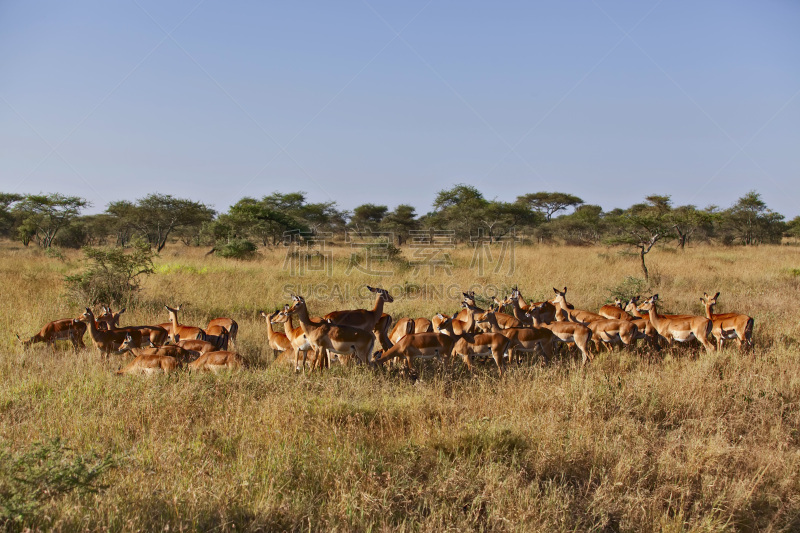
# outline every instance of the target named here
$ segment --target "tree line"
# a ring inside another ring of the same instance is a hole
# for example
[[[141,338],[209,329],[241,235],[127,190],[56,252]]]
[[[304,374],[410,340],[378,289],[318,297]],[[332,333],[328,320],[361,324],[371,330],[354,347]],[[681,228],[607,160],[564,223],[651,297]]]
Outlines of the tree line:
[[[188,246],[209,246],[219,249],[232,243],[247,244],[248,249],[280,245],[290,233],[303,238],[323,234],[335,240],[350,231],[391,236],[395,244],[403,245],[419,230],[447,230],[456,242],[473,242],[478,237],[493,243],[513,236],[518,241],[576,245],[619,244],[631,246],[640,252],[644,269],[644,257],[655,244],[671,242],[682,248],[691,242],[705,242],[729,245],[779,244],[785,236],[800,237],[800,216],[786,223],[782,215],[770,209],[755,190],[746,194],[730,207],[674,205],[669,195],[652,195],[629,207],[606,211],[571,194],[555,192],[540,192],[521,195],[513,202],[490,201],[474,186],[460,184],[438,192],[430,212],[419,216],[413,206],[402,204],[391,210],[384,204],[363,204],[350,211],[340,210],[335,202],[311,203],[303,192],[274,193],[260,199],[244,197],[222,214],[200,202],[154,193],[133,201],[122,200],[110,203],[102,214],[81,214],[90,204],[85,199],[56,193],[31,195],[0,193],[0,236],[45,248],[108,245],[128,246],[133,240],[142,241],[159,253],[168,242],[181,242]]]

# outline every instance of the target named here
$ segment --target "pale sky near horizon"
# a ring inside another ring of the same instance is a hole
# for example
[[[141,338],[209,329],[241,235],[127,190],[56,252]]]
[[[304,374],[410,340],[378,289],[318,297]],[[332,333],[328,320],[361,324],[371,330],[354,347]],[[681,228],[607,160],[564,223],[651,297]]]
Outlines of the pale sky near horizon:
[[[476,186],[489,198],[512,202],[518,195],[543,190],[569,192],[607,209],[628,206],[653,193],[671,195],[675,204],[728,206],[755,188],[771,208],[791,219],[800,212],[800,1],[643,1],[513,2],[443,1],[248,2],[123,0],[116,2],[6,1],[0,6],[0,192],[57,192],[89,198],[98,213],[112,200],[139,198],[153,191],[202,201],[222,211],[242,197],[303,190],[311,201],[335,200],[343,210],[365,203],[414,205],[420,214],[429,211],[437,191],[461,182]]]

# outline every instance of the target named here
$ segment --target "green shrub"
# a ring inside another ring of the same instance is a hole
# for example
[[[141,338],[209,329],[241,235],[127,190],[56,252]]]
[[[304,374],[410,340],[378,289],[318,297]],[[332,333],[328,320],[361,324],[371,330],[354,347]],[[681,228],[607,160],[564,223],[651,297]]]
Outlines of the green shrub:
[[[627,301],[636,296],[643,295],[647,288],[647,284],[644,279],[632,276],[627,276],[616,286],[607,288],[610,294],[610,296],[606,303],[612,303],[616,297],[623,301]]]
[[[252,242],[246,239],[240,238],[235,238],[220,246],[217,246],[215,250],[215,254],[221,257],[242,260],[249,260],[255,258],[257,254],[257,246]]]
[[[140,289],[140,276],[153,273],[153,260],[154,253],[148,244],[142,241],[135,241],[129,254],[121,247],[104,248],[84,247],[83,249],[88,268],[82,273],[65,277],[68,296],[82,305],[104,303],[109,304],[126,305],[136,296]]]

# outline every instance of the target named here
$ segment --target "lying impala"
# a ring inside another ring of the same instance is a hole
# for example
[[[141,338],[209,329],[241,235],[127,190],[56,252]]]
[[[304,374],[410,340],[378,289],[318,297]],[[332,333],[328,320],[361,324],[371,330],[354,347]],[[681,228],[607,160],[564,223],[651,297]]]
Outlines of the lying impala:
[[[178,334],[175,337],[175,345],[179,346],[187,350],[199,353],[201,355],[214,351],[216,350],[213,344],[209,342],[196,339],[181,340]]]
[[[304,299],[300,296],[293,296],[293,303],[287,314],[296,314],[300,321],[301,327],[312,348],[317,352],[317,356],[327,356],[330,365],[330,354],[333,353],[345,356],[355,355],[361,363],[365,364],[369,363],[375,341],[375,337],[371,329],[364,329],[327,322],[314,322],[310,319]]]
[[[72,344],[75,351],[86,347],[83,341],[83,337],[87,328],[87,324],[80,322],[75,322],[72,318],[53,321],[45,325],[38,333],[26,340],[22,340],[19,335],[15,335],[25,348],[36,343],[43,342],[47,343],[55,354],[55,340],[69,340]]]
[[[325,315],[325,319],[336,325],[357,328],[369,331],[374,331],[381,345],[385,350],[392,346],[388,338],[388,334],[391,324],[391,316],[387,314],[383,313],[384,303],[389,303],[393,302],[393,297],[384,289],[367,286],[368,290],[376,295],[375,303],[372,310],[362,309],[335,311]]]
[[[197,359],[189,364],[188,368],[193,371],[210,372],[216,373],[225,370],[234,370],[243,368],[245,365],[244,359],[238,353],[230,351],[214,351],[202,355]]]
[[[697,339],[709,353],[714,351],[714,347],[707,339],[712,330],[712,321],[705,317],[691,316],[670,318],[662,315],[658,315],[657,309],[658,293],[645,301],[641,308],[648,311],[649,319],[659,334],[671,345],[676,341],[681,342],[686,342],[692,339]]]
[[[199,352],[189,350],[177,345],[166,345],[158,347],[142,348],[136,347],[131,336],[127,335],[123,343],[115,353],[115,355],[120,355],[129,352],[137,358],[141,356],[150,356],[155,355],[172,357],[181,364],[190,362],[201,355]]]
[[[728,339],[735,339],[740,349],[745,348],[752,349],[753,345],[752,338],[754,323],[754,319],[748,315],[733,313],[713,314],[713,307],[714,307],[721,292],[717,292],[712,298],[706,293],[700,299],[704,306],[706,311],[706,317],[712,321],[712,329],[711,333],[716,340],[716,345],[718,350],[722,350],[724,341]]]

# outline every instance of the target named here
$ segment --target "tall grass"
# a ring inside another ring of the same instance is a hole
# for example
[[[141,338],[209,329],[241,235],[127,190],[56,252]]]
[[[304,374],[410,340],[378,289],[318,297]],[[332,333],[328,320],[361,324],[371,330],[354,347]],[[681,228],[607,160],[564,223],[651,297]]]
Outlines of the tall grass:
[[[303,376],[273,363],[259,309],[271,309],[287,301],[286,283],[298,291],[314,284],[338,285],[346,299],[307,299],[313,313],[372,305],[372,295],[356,293],[365,284],[408,288],[385,307],[395,317],[457,310],[458,299],[437,298],[437,287],[518,286],[529,301],[552,296],[552,287],[569,286],[568,297],[578,308],[597,309],[627,276],[638,276],[636,260],[604,248],[518,247],[514,275],[489,273],[480,279],[470,267],[471,250],[453,250],[452,276],[402,268],[382,279],[359,273],[345,276],[350,249],[335,250],[332,278],[293,277],[283,270],[283,251],[263,251],[260,259],[243,263],[204,256],[200,250],[167,247],[144,285],[142,304],[123,315],[127,324],[166,322],[165,304],[186,304],[182,322],[202,325],[213,316],[228,315],[239,321],[241,350],[254,368],[225,376],[179,374],[154,378],[116,377],[111,373],[127,359],[100,360],[94,348],[75,354],[62,345],[54,355],[42,345],[23,351],[11,333],[31,335],[48,320],[77,315],[83,306],[63,298],[63,276],[80,268],[79,256],[65,251],[63,260],[5,244],[0,252],[0,279],[4,288],[1,321],[5,332],[0,357],[0,447],[18,451],[58,436],[78,453],[112,454],[116,467],[103,476],[104,492],[53,497],[29,523],[32,528],[62,530],[309,530],[752,531],[792,531],[800,529],[800,366],[796,298],[800,281],[790,270],[800,266],[800,250],[794,247],[694,248],[682,253],[652,252],[653,287],[672,311],[701,313],[701,293],[721,291],[719,312],[733,310],[754,315],[756,350],[742,356],[734,347],[710,355],[685,348],[654,355],[644,351],[601,354],[584,370],[576,357],[512,368],[502,380],[489,364],[472,379],[458,364],[447,370],[428,365],[414,384],[391,372],[356,367]],[[435,297],[421,299],[413,286]]]

